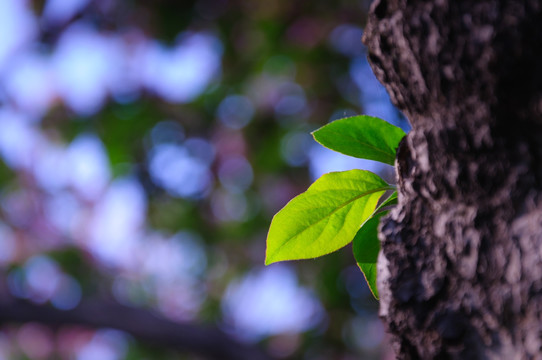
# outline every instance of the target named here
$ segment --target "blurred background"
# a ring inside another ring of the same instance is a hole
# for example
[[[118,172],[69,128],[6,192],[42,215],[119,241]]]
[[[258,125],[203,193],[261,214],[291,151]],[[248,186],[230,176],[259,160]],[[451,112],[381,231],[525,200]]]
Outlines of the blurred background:
[[[408,126],[370,70],[361,40],[370,0],[310,1],[190,0],[1,0],[0,5],[0,359],[74,359],[81,360],[237,358],[245,351],[275,359],[392,359],[375,301],[348,247],[319,259],[263,266],[267,231],[273,214],[325,172],[358,168],[373,170],[393,182],[392,168],[330,152],[313,141],[310,132],[330,121],[357,114],[376,115],[407,130]]]

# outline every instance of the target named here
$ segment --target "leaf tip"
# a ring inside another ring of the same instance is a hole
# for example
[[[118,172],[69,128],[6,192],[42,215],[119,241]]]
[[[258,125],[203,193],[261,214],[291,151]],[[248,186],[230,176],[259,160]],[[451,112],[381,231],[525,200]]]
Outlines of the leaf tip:
[[[359,263],[358,262],[358,267],[362,273],[365,279],[367,285],[371,293],[376,300],[379,301],[379,294],[376,282],[376,277],[373,281],[366,273],[366,271],[364,271],[363,266]]]
[[[275,254],[271,254],[270,251],[269,246],[267,246],[266,251],[265,260],[264,264],[267,266],[277,262],[281,260],[277,260]]]

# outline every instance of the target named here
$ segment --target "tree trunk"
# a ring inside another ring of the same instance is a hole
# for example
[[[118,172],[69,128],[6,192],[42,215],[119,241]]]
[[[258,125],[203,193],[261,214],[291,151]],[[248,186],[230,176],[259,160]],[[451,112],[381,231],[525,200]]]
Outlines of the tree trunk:
[[[372,7],[364,39],[369,51],[369,59],[378,78],[386,87],[393,101],[411,121],[412,130],[400,145],[396,164],[399,189],[399,204],[381,224],[382,249],[379,260],[378,286],[381,297],[380,313],[387,325],[401,359],[542,359],[542,2],[537,0],[434,0],[376,0]]]

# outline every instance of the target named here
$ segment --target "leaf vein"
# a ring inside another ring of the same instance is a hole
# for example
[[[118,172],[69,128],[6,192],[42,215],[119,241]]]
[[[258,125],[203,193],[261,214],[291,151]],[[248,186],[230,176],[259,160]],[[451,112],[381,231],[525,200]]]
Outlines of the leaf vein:
[[[339,139],[341,137],[352,139],[355,142],[362,145],[370,148],[384,155],[387,159],[393,163],[395,160],[395,156],[390,154],[389,152],[383,150],[378,147],[367,142],[362,141],[355,137],[351,135],[347,135],[341,132],[336,131],[327,129],[328,132],[333,134],[338,135]]]
[[[287,244],[293,240],[298,237],[303,233],[313,227],[313,226],[326,219],[330,219],[336,212],[348,205],[361,198],[378,192],[385,191],[391,188],[387,186],[388,187],[383,187],[367,191],[345,202],[323,217],[312,223],[295,234],[282,243],[273,253],[276,253]],[[322,231],[317,238],[318,240],[323,232],[323,228]]]

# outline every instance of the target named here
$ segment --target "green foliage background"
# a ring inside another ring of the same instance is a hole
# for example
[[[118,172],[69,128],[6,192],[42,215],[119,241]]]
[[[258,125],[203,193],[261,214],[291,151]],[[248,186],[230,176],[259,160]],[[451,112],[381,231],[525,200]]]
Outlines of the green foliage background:
[[[203,0],[195,1],[93,1],[63,26],[40,26],[36,44],[46,54],[52,51],[61,36],[73,24],[84,22],[101,32],[115,34],[135,29],[167,46],[173,46],[182,32],[207,32],[219,39],[223,48],[220,72],[194,100],[184,103],[167,101],[152,91],[143,90],[136,97],[120,101],[112,97],[95,113],[84,115],[69,108],[61,98],[55,100],[39,119],[35,128],[44,136],[60,146],[66,146],[83,134],[93,134],[104,144],[113,179],[128,177],[136,179],[144,189],[147,203],[146,232],[168,236],[187,231],[200,239],[207,261],[206,269],[196,277],[203,301],[189,320],[229,328],[221,304],[228,285],[264,265],[265,239],[272,216],[292,198],[306,189],[312,181],[309,167],[313,142],[304,136],[333,119],[366,112],[361,99],[382,97],[382,89],[360,89],[352,76],[353,62],[364,62],[365,55],[359,34],[337,40],[338,28],[359,30],[364,26],[369,0],[315,1],[296,2],[288,1]],[[279,357],[297,359],[375,359],[385,357],[388,351],[377,313],[377,306],[350,251],[339,251],[317,260],[290,263],[302,286],[310,289],[325,309],[325,315],[311,330],[260,337],[255,340],[268,352]],[[80,239],[66,239],[54,231],[40,229],[47,216],[46,204],[51,195],[39,187],[26,171],[0,160],[1,204],[22,192],[37,211],[24,213],[28,221],[22,224],[15,221],[9,206],[0,208],[0,219],[17,237],[18,253],[0,267],[5,283],[24,276],[25,263],[40,255],[51,260],[79,283],[84,298],[113,298],[119,274],[117,269],[101,262]],[[213,186],[196,198],[173,196],[152,178],[149,168],[153,129],[163,123],[180,125],[185,139],[196,138],[206,139],[218,152],[211,166],[214,178]],[[240,194],[227,190],[218,182],[220,166],[225,163],[229,155],[245,157],[252,167],[253,181]],[[254,116],[246,126],[235,128],[227,127],[217,119],[220,103],[230,95],[244,95],[254,102]],[[134,307],[157,308],[153,279],[134,279],[127,273],[122,275],[129,285],[124,300]],[[128,338],[125,359],[197,359],[189,354],[180,354]],[[8,325],[0,333],[0,340],[9,344],[11,359],[31,358],[18,338],[21,325]],[[281,99],[281,84],[296,84],[287,91],[303,94],[304,104],[301,110],[282,113],[275,108]],[[216,203],[222,195],[231,200],[241,198],[246,207],[244,216],[217,216]],[[47,1],[30,1],[34,14],[39,20]],[[387,181],[393,179],[392,168],[377,168]],[[44,331],[52,345],[56,335]],[[6,107],[11,103],[3,96],[0,106]],[[60,351],[55,348],[49,358],[56,358]]]

